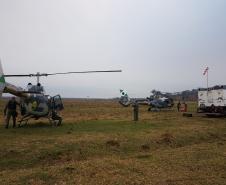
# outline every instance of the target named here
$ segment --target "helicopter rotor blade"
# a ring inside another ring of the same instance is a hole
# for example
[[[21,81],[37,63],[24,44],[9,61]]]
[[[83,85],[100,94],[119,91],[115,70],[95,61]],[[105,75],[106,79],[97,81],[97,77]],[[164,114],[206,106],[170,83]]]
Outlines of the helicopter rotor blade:
[[[9,75],[4,75],[4,77],[40,77],[44,76],[48,77],[46,76],[59,75],[74,74],[79,74],[94,73],[111,73],[118,72],[122,72],[122,70],[108,70],[104,71],[85,71],[71,72],[55,73],[45,73],[29,74],[25,74]]]
[[[118,72],[122,72],[122,70],[108,70],[106,71],[86,71],[76,72],[72,72],[58,73],[46,74],[47,76],[56,75],[72,74],[79,74],[94,73],[111,73]]]
[[[4,77],[32,77],[34,75],[30,74],[28,75],[4,75]]]

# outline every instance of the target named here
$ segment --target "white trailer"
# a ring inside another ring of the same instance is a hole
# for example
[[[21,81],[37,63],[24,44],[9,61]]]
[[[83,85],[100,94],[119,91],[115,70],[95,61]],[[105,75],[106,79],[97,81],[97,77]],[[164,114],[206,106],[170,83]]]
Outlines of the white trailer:
[[[208,88],[199,89],[198,94],[198,112],[207,113],[215,113],[226,114],[226,85],[223,86],[215,86],[211,88],[206,89]]]

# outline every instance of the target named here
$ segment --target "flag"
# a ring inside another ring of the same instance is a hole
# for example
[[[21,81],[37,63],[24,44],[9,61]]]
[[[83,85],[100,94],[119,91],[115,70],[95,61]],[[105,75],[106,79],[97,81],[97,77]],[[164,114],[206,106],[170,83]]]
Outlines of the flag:
[[[209,67],[207,67],[204,72],[203,75],[205,76],[209,70]]]

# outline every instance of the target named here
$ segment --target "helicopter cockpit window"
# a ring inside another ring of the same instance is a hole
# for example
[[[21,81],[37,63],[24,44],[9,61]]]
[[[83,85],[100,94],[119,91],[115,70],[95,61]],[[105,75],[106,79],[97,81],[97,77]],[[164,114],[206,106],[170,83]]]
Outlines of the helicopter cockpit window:
[[[61,97],[58,95],[54,97],[53,98],[53,103],[52,101],[53,105],[51,105],[55,108],[53,109],[59,110],[63,110],[64,109]]]
[[[29,96],[31,97],[27,99],[24,101],[27,105],[28,104],[35,101],[39,104],[41,103],[45,103],[48,102],[48,98],[46,96],[38,95],[31,95],[33,96]]]

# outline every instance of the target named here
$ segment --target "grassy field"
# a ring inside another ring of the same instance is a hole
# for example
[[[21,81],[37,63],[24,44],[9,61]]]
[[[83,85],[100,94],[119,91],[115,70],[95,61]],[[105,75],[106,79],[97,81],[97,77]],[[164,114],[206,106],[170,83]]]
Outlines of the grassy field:
[[[187,118],[183,117],[175,111],[164,111],[156,113],[151,113],[146,111],[146,107],[141,107],[140,121],[136,123],[132,121],[132,108],[123,108],[116,102],[108,101],[80,100],[65,100],[65,111],[63,112],[64,122],[63,126],[57,128],[50,126],[46,120],[42,120],[23,128],[5,130],[2,123],[0,130],[0,184],[5,185],[30,185],[54,184],[59,185],[87,184],[94,185],[98,184],[107,185],[140,185],[144,184],[163,185],[226,185],[226,120],[221,118],[211,118],[211,119],[199,117]],[[190,103],[189,106],[190,111],[194,111],[196,107],[194,103]],[[3,101],[0,108],[3,108]],[[2,115],[1,117],[2,122],[4,122]]]

